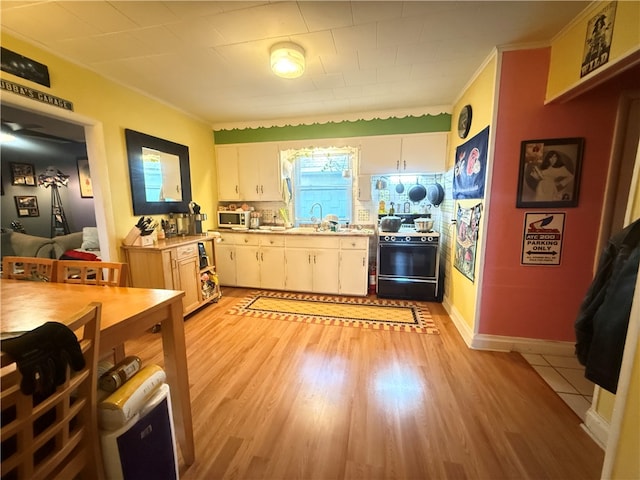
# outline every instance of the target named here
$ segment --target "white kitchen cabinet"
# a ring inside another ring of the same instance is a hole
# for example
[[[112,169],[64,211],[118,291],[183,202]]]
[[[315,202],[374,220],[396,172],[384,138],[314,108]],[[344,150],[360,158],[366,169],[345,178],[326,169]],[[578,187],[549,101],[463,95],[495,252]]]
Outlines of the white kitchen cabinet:
[[[359,174],[376,175],[385,175],[395,173],[401,157],[401,136],[370,136],[361,138],[360,167]]]
[[[216,247],[217,256],[218,274],[221,285],[253,288],[284,289],[284,240],[281,235],[249,233],[221,233],[221,243]]]
[[[322,238],[311,236],[288,236],[285,240],[285,289],[293,291],[303,291],[317,293],[337,294],[339,290],[339,239],[335,237],[326,237]]]
[[[218,189],[218,199],[224,201],[235,201],[240,200],[239,171],[238,168],[238,148],[235,146],[218,146],[216,149],[216,162]]]
[[[446,162],[448,133],[444,132],[438,132],[434,133],[429,133],[406,135],[402,136],[402,143],[401,162],[399,168],[399,173],[444,172]]]
[[[202,243],[205,249],[207,260],[214,258],[213,238],[194,236],[192,237],[177,237],[158,241],[151,245],[142,247],[130,246],[123,246],[124,257],[129,267],[129,274],[132,287],[163,289],[182,290],[185,294],[182,300],[184,316],[202,306],[215,298],[206,295],[201,280],[201,275],[207,272],[212,272],[214,268],[213,264],[200,265],[200,256],[197,244]]]
[[[358,175],[357,193],[357,197],[358,201],[371,201],[371,175]]]
[[[247,201],[277,201],[282,200],[282,178],[280,168],[279,150],[277,144],[269,143],[257,143],[238,146],[238,170],[241,199]]]
[[[352,237],[348,238],[340,238],[340,245],[339,278],[340,279],[339,292],[342,295],[366,295],[368,287],[368,257],[369,239],[366,237]]]
[[[444,172],[447,152],[448,132],[433,132],[414,134],[364,137],[361,142],[360,169],[360,174],[377,175],[388,175],[408,173]]]

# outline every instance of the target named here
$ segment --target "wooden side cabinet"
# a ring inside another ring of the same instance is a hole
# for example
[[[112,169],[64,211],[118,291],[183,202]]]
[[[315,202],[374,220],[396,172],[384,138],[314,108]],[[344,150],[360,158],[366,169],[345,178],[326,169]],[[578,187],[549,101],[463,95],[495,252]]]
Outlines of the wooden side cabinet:
[[[203,279],[207,273],[214,273],[214,238],[194,236],[192,237],[179,237],[162,240],[153,245],[143,247],[123,246],[124,257],[129,267],[130,282],[132,287],[180,290],[185,292],[183,299],[183,314],[187,315],[202,306],[219,298],[211,290]],[[203,246],[205,252],[200,252],[199,243]]]

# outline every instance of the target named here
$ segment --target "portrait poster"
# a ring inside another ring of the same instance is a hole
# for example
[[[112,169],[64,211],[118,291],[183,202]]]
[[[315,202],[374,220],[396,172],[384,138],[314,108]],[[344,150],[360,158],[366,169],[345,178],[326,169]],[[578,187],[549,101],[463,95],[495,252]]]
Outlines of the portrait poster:
[[[460,145],[456,150],[456,162],[454,170],[453,185],[453,199],[480,199],[484,198],[484,193],[487,164],[487,156],[489,132],[489,127],[486,128],[464,144]]]
[[[456,240],[454,260],[454,266],[458,270],[467,278],[474,282],[475,278],[475,269],[478,237],[478,233],[482,211],[482,204],[478,204],[471,208],[464,208],[458,206],[456,218]]]
[[[610,2],[597,12],[588,22],[580,75],[581,78],[606,64],[609,60],[610,49],[616,11],[616,2]]]
[[[88,159],[78,159],[77,164],[79,180],[80,193],[82,198],[93,198],[93,194],[91,178]]]

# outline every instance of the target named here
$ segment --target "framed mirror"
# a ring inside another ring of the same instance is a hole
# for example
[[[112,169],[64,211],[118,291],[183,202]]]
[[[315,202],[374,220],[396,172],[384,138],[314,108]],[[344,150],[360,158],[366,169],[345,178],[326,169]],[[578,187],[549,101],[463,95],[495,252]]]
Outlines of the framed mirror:
[[[134,215],[146,215],[176,213],[189,213],[189,203],[192,199],[190,179],[189,150],[187,146],[182,145],[125,128],[125,135],[127,148]]]

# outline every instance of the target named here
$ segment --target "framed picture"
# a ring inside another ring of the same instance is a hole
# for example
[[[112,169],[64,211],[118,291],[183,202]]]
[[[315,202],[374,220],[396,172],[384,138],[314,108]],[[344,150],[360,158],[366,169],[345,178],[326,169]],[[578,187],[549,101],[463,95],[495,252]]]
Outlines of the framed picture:
[[[36,178],[35,173],[35,169],[33,164],[21,163],[10,163],[11,172],[12,176],[12,185],[25,186],[37,186]]]
[[[14,196],[18,217],[39,217],[39,211],[38,207],[37,196]]]
[[[77,160],[78,175],[79,179],[80,193],[82,198],[93,198],[92,186],[88,159],[81,158]]]
[[[522,141],[521,147],[517,199],[515,204],[519,208],[537,208],[544,207],[557,208],[574,207],[578,205],[578,199],[584,142],[584,138],[565,138],[563,139],[544,139]]]

